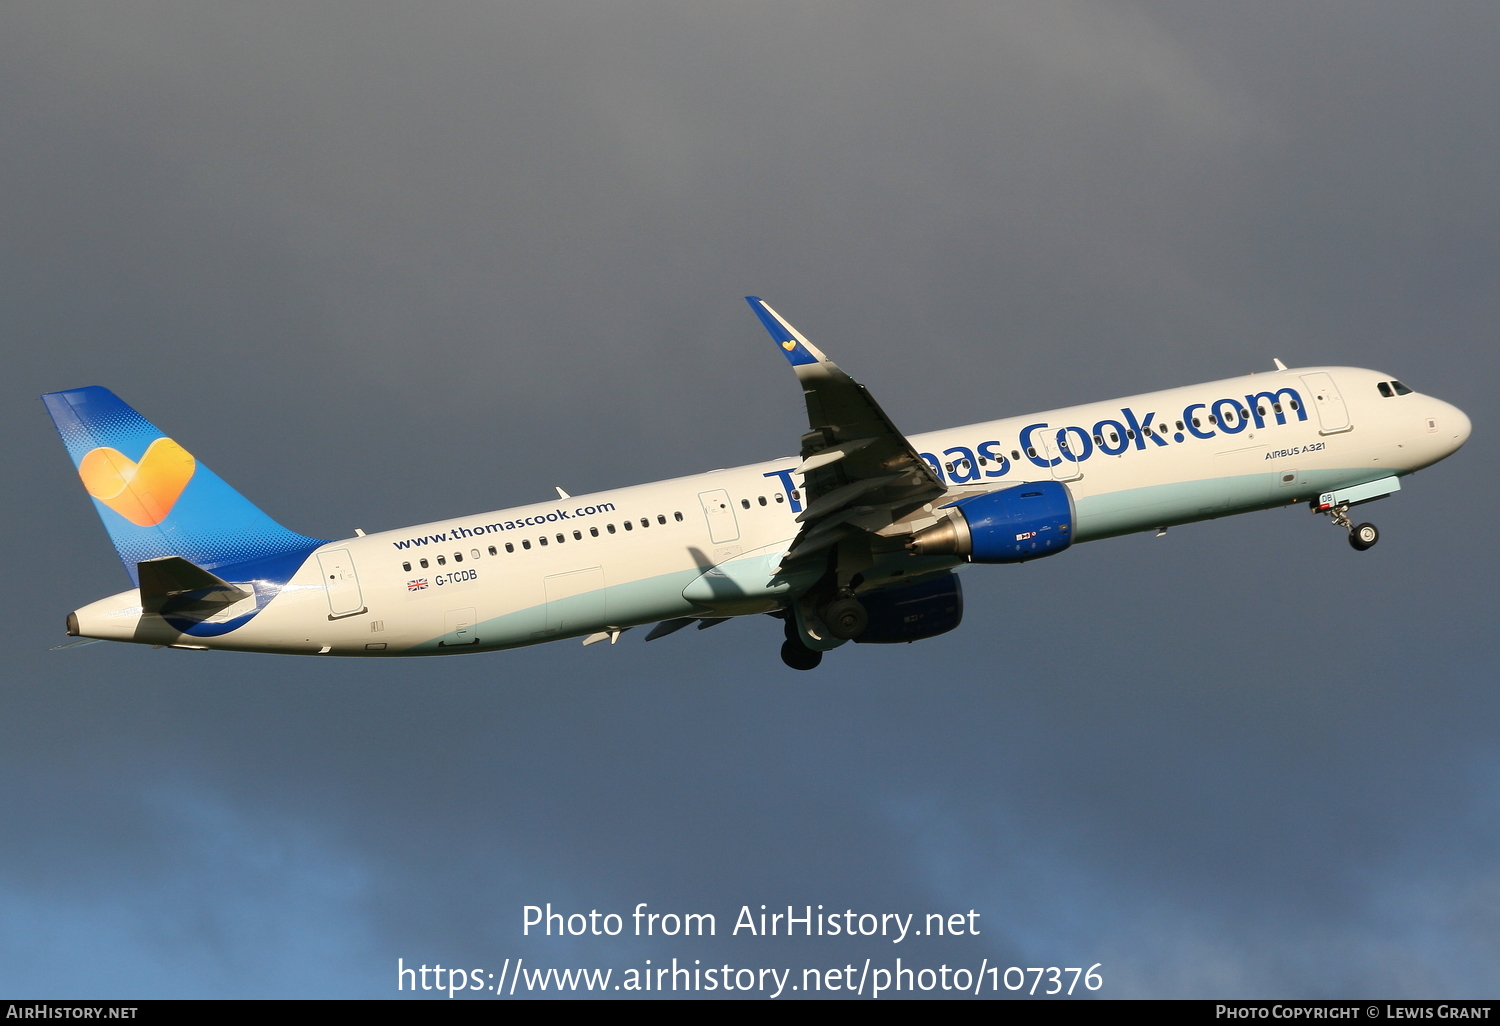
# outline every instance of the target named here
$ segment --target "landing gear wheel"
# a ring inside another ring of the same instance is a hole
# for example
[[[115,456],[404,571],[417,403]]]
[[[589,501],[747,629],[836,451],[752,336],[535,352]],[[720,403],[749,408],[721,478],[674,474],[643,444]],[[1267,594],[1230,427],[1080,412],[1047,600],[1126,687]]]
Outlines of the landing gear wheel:
[[[782,661],[790,668],[803,671],[815,669],[821,662],[823,653],[807,648],[798,640],[788,640],[784,642],[781,652]]]
[[[853,640],[863,633],[868,623],[868,613],[860,602],[853,598],[843,598],[832,602],[821,611],[820,615],[833,637],[845,640]]]
[[[1364,551],[1374,546],[1379,541],[1379,531],[1372,523],[1362,523],[1353,528],[1349,534],[1349,543],[1356,551]]]

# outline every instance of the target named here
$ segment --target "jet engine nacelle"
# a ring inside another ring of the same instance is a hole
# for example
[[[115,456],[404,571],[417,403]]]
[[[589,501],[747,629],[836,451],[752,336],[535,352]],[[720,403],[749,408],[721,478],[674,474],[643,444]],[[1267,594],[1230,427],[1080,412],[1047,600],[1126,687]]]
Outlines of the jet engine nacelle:
[[[914,554],[961,555],[976,563],[1016,563],[1055,554],[1071,545],[1075,517],[1072,498],[1067,486],[1054,480],[1021,484],[1001,491],[965,498],[947,506],[947,519],[917,534],[907,546]]]
[[[950,572],[899,587],[884,589],[860,596],[860,601],[868,615],[868,622],[864,630],[854,640],[861,644],[891,644],[913,642],[951,631],[958,626],[962,618],[962,594],[958,576]]]

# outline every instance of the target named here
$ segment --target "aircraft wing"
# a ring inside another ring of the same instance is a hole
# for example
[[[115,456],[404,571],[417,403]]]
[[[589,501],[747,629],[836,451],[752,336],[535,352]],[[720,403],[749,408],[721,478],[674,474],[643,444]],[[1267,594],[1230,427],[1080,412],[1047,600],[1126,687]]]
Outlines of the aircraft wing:
[[[830,547],[840,547],[834,562],[842,585],[868,562],[873,533],[944,494],[946,487],[863,386],[853,380],[759,297],[747,297],[747,301],[791,364],[803,388],[810,429],[802,438],[800,474],[803,478],[804,508],[796,519],[803,525],[782,565],[785,572],[809,559],[827,559]]]

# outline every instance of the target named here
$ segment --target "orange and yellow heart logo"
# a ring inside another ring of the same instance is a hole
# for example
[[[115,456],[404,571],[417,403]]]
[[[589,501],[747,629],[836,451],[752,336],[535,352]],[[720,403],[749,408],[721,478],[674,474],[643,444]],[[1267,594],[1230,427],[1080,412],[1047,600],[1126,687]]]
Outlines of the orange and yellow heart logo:
[[[785,350],[790,352],[796,348],[797,343],[795,339],[789,339],[782,342],[781,345]]]
[[[155,526],[167,517],[195,472],[196,463],[192,455],[170,438],[162,437],[152,442],[137,464],[112,447],[97,447],[84,456],[79,465],[79,474],[89,494],[134,524],[141,526]]]

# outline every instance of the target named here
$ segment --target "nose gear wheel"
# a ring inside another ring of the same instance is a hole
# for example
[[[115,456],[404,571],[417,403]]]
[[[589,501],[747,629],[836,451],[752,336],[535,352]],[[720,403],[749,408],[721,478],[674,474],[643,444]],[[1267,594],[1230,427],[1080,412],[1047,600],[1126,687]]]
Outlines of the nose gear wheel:
[[[1374,546],[1379,540],[1379,530],[1371,523],[1354,524],[1348,514],[1350,506],[1347,502],[1334,506],[1326,511],[1333,524],[1347,531],[1350,545],[1357,551],[1364,551]]]

